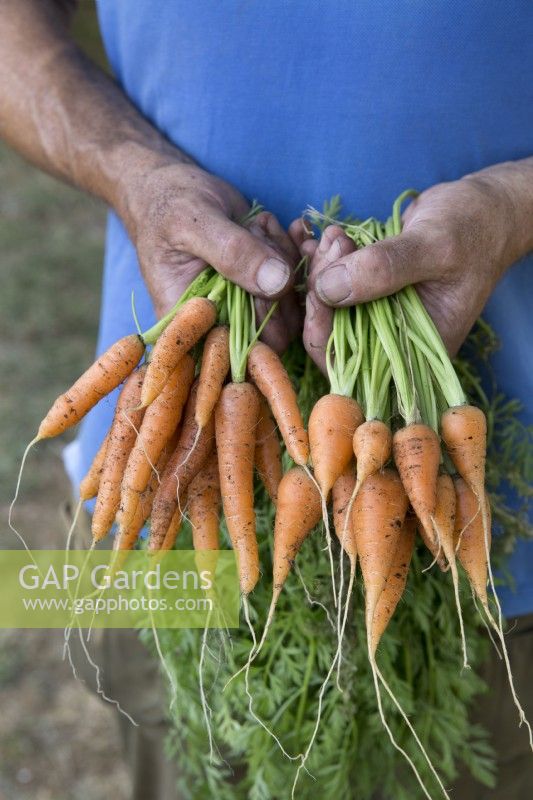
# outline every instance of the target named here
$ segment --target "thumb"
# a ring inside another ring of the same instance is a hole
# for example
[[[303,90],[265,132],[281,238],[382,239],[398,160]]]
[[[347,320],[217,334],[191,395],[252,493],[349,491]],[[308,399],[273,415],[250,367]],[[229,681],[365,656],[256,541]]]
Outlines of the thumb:
[[[286,293],[293,283],[292,269],[286,257],[275,247],[262,238],[230,220],[222,214],[216,213],[209,217],[209,223],[192,242],[188,243],[190,251],[213,266],[220,273],[252,294],[267,299],[274,299]]]
[[[331,264],[317,275],[315,289],[318,295],[326,304],[336,306],[348,306],[371,300],[394,293],[405,286],[428,278],[436,265],[428,239],[419,232],[406,232],[397,236],[360,249]]]

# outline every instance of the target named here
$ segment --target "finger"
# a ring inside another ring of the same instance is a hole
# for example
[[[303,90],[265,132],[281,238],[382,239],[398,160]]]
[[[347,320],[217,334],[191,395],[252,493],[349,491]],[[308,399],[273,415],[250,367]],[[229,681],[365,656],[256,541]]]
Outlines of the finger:
[[[302,247],[304,242],[314,240],[312,229],[308,221],[302,217],[299,217],[290,224],[288,231],[289,236],[300,253],[302,253]]]
[[[294,293],[290,292],[278,301],[278,307],[270,318],[261,335],[261,340],[264,341],[278,353],[283,353],[294,338],[301,333],[303,322],[303,311]],[[257,328],[261,324],[271,307],[272,301],[256,298],[255,303]]]
[[[213,209],[206,223],[195,227],[189,226],[184,239],[184,248],[211,264],[216,270],[254,295],[265,298],[277,298],[289,290],[293,282],[290,260],[281,254],[278,249],[264,239],[230,220],[218,209]]]
[[[306,351],[324,373],[326,372],[326,348],[332,328],[333,311],[319,299],[312,287],[313,282],[317,275],[336,259],[347,255],[353,251],[354,245],[339,226],[328,226],[323,233],[310,269],[310,287],[306,300],[306,312],[303,338]]]
[[[333,312],[332,308],[322,303],[313,291],[307,293],[306,302],[306,311],[304,325],[303,340],[306,351],[322,372],[326,374],[326,347],[328,342],[332,327]]]
[[[281,313],[283,318],[283,322],[287,330],[289,343],[297,337],[301,335],[303,329],[304,311],[304,306],[299,295],[295,292],[291,292],[279,300]]]
[[[283,228],[275,216],[272,212],[262,211],[251,221],[250,229],[259,235],[262,232],[266,240],[275,246],[279,251],[287,256],[291,262],[295,262],[299,257],[299,253],[297,248],[288,234]]]
[[[337,260],[351,253],[355,250],[355,246],[352,240],[347,237],[342,228],[337,225],[331,225],[324,229],[310,265],[309,274],[310,283],[313,283],[318,275],[326,267]]]
[[[285,351],[289,343],[289,337],[284,322],[280,307],[278,306],[270,318],[262,332],[260,338],[276,352],[280,354]],[[270,310],[273,301],[269,301],[261,298],[255,298],[256,322],[258,328]]]
[[[313,286],[323,302],[335,306],[348,306],[367,301],[391,294],[410,284],[434,277],[436,262],[432,245],[433,234],[425,235],[418,229],[414,231],[407,231],[395,237],[363,248],[331,264],[317,276]]]
[[[315,239],[308,239],[303,242],[300,249],[300,253],[302,257],[307,257],[310,259],[313,257],[318,247],[319,242]]]

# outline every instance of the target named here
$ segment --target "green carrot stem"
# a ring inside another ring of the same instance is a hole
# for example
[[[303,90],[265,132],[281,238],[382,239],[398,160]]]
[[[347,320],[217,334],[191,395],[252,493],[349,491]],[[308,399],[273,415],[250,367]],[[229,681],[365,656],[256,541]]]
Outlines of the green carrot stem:
[[[273,303],[258,329],[256,329],[254,298],[238,285],[227,282],[226,301],[230,332],[229,340],[231,373],[233,382],[237,383],[244,382],[248,357],[251,349],[257,341],[278,305],[277,301]]]
[[[465,394],[453,365],[440,336],[431,318],[423,305],[417,292],[412,286],[407,286],[399,294],[399,300],[406,313],[409,322],[408,326],[411,331],[416,331],[418,336],[435,356],[431,363],[435,365],[435,359],[439,359],[440,367],[439,374],[435,376],[441,384],[442,391],[448,399],[450,406],[462,405],[467,402]]]
[[[388,397],[391,374],[389,362],[380,340],[376,333],[374,328],[372,327],[373,334],[371,338],[371,343],[370,347],[372,356],[370,375],[370,383],[367,395],[367,406],[365,410],[365,416],[367,420],[378,419],[383,421],[385,409],[386,401]]]
[[[396,328],[388,298],[383,298],[368,304],[370,318],[389,360],[393,379],[397,391],[399,410],[407,425],[419,420],[419,416],[414,390],[404,355],[398,344]]]
[[[357,376],[361,362],[358,339],[354,334],[354,326],[352,310],[348,308],[335,309],[333,317],[333,328],[326,347],[326,363],[328,377],[332,393],[353,397]]]
[[[419,196],[419,192],[414,189],[407,189],[398,196],[393,204],[392,217],[392,223],[393,231],[392,235],[396,235],[400,233],[402,229],[401,212],[401,207],[406,199],[411,198],[415,198]]]

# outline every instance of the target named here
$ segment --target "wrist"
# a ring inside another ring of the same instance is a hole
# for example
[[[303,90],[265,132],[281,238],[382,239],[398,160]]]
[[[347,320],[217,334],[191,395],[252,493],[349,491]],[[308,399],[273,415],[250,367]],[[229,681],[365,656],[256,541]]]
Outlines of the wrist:
[[[147,182],[156,172],[170,166],[175,167],[182,165],[189,168],[194,161],[161,137],[159,141],[147,143],[130,139],[114,147],[109,161],[113,175],[109,183],[109,196],[107,200],[123,221],[131,237],[135,241],[138,222],[146,207],[147,193]]]
[[[505,162],[469,175],[464,178],[484,194],[486,202],[490,208],[491,224],[498,235],[497,250],[497,258],[502,273],[515,262],[533,250],[533,158],[512,162]]]

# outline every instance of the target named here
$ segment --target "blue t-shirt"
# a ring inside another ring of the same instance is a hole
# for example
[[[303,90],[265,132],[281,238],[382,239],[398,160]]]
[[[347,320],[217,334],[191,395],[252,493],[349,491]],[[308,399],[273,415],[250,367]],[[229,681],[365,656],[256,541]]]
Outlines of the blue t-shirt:
[[[431,0],[337,0],[329,2],[314,0],[158,0],[98,0],[101,29],[111,65],[123,90],[154,125],[207,169],[232,183],[248,198],[256,198],[286,225],[310,204],[320,206],[324,199],[340,192],[347,210],[363,215],[387,216],[392,199],[408,185],[422,189],[492,164],[533,155],[533,6],[529,0]],[[523,261],[506,275],[488,304],[486,316],[501,338],[504,348],[494,361],[500,389],[524,402],[526,421],[533,422],[532,328],[530,305],[533,287],[532,262]],[[109,214],[98,351],[102,351],[120,336],[133,330],[129,293],[133,289],[142,326],[148,326],[155,315],[141,279],[135,252],[118,218]],[[99,405],[84,422],[78,439],[67,452],[67,465],[74,482],[83,476],[112,418],[113,397]],[[507,614],[533,612],[533,544],[520,544],[511,564],[518,591],[502,594]]]

